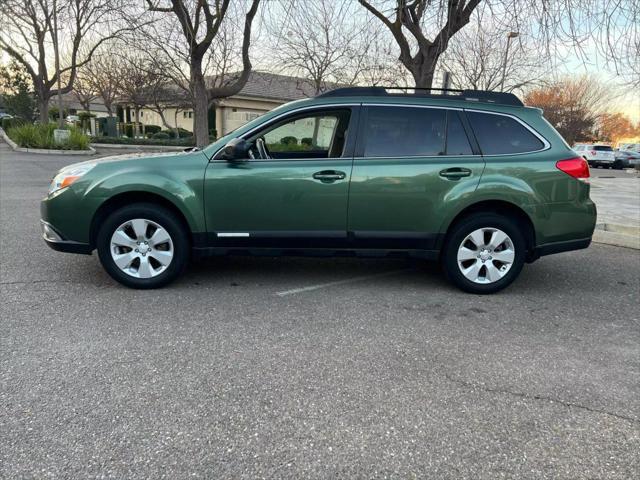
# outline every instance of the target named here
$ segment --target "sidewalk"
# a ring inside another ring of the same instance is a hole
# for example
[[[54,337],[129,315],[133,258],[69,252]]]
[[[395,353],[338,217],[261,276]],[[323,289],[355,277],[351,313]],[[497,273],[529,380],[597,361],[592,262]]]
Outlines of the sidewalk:
[[[640,178],[634,176],[630,178],[591,178],[591,198],[596,203],[598,215],[597,222],[598,226],[594,236],[594,242],[603,243],[634,248],[640,248]]]
[[[629,226],[640,227],[640,178],[595,178],[591,179],[591,197],[597,206],[598,214],[598,223],[607,223],[620,224]]]

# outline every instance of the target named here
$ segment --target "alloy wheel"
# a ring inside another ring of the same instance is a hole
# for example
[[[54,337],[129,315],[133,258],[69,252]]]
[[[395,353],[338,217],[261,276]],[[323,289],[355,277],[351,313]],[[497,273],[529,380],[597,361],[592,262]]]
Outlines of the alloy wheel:
[[[174,248],[172,239],[167,230],[157,223],[148,219],[136,218],[121,224],[113,233],[110,243],[110,253],[115,264],[123,273],[136,278],[151,278],[161,274],[167,269],[174,257]]]
[[[467,279],[475,283],[482,284],[493,283],[503,278],[510,271],[515,259],[515,251],[513,241],[506,233],[496,228],[487,227],[475,230],[465,237],[458,248],[457,257],[457,263],[460,270]]]

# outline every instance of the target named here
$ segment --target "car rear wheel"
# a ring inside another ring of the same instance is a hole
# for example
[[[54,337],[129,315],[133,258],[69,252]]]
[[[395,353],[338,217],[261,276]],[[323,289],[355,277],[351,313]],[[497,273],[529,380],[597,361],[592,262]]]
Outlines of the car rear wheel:
[[[619,160],[616,160],[613,164],[613,168],[617,170],[621,170],[623,167],[623,162]]]
[[[517,221],[497,214],[488,213],[465,217],[455,224],[449,234],[443,251],[442,262],[446,276],[456,286],[469,293],[487,294],[499,291],[511,284],[519,274],[524,264],[526,249],[526,244]]]
[[[96,244],[101,263],[110,276],[120,283],[131,288],[146,289],[161,287],[174,280],[183,270],[189,258],[189,238],[182,223],[173,212],[158,205],[141,203],[124,207],[112,213],[103,224],[98,233]]]

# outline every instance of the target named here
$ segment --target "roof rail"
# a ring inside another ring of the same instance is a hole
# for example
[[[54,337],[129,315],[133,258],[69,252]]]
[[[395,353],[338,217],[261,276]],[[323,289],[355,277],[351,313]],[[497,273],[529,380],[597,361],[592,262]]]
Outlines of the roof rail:
[[[516,106],[525,106],[517,96],[512,93],[477,90],[405,87],[366,86],[368,87],[353,87],[339,88],[322,93],[318,97],[372,96],[406,96],[411,95],[423,97],[441,99],[445,98],[479,102],[483,102]]]

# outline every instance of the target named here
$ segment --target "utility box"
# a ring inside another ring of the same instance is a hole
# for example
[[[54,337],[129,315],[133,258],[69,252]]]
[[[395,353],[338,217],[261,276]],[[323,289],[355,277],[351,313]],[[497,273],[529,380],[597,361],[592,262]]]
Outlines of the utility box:
[[[118,137],[117,127],[118,117],[105,117],[105,122],[103,126],[103,135],[111,137]]]

